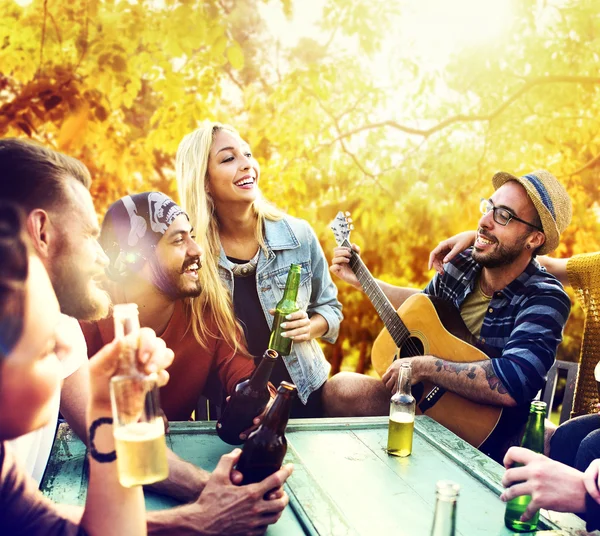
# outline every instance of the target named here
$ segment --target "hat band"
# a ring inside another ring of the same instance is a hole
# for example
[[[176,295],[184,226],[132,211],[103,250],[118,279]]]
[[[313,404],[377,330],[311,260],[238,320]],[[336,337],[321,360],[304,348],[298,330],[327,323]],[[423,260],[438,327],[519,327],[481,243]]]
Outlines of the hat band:
[[[539,195],[541,200],[544,205],[549,211],[556,222],[556,217],[552,201],[546,189],[540,179],[534,175],[531,174],[521,177],[528,180],[534,187]]]

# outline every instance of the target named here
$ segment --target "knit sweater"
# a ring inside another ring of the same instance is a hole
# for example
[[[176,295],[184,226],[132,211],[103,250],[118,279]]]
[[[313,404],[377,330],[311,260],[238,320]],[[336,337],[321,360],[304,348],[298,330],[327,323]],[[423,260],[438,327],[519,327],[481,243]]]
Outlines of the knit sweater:
[[[572,415],[579,415],[597,411],[595,406],[598,402],[598,388],[594,376],[594,368],[600,360],[600,252],[577,255],[568,260],[567,271],[569,282],[575,291],[575,295],[585,314],[584,327],[580,356],[580,362],[573,405]]]

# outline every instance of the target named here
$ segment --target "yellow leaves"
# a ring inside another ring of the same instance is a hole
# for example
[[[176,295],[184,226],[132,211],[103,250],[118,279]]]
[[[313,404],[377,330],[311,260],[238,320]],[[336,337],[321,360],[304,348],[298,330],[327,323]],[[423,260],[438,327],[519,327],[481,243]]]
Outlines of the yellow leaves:
[[[87,129],[89,105],[86,103],[68,117],[63,123],[60,129],[57,144],[61,151],[68,152],[80,147],[84,144]]]
[[[244,55],[243,51],[241,47],[238,43],[234,41],[227,49],[227,58],[233,68],[237,70],[241,70],[244,66]]]

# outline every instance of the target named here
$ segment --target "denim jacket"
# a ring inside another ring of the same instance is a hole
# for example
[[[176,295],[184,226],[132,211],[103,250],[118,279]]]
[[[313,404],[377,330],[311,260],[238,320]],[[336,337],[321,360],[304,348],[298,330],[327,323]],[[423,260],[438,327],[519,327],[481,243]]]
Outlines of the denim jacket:
[[[301,307],[305,306],[309,317],[317,313],[324,317],[328,324],[328,329],[322,338],[334,344],[339,332],[339,325],[343,317],[341,304],[337,299],[337,288],[330,277],[327,261],[317,238],[309,223],[286,215],[282,220],[276,221],[265,220],[265,237],[267,256],[261,250],[256,271],[256,281],[258,294],[267,323],[272,329],[273,317],[268,311],[275,308],[283,295],[289,267],[293,263],[301,265],[301,277],[297,300]],[[311,393],[321,387],[328,378],[330,367],[317,341],[313,339],[305,342],[293,342],[291,354],[283,358],[292,380],[297,387],[299,397],[304,404]],[[234,277],[223,249],[221,248],[219,263],[219,274],[233,297]]]

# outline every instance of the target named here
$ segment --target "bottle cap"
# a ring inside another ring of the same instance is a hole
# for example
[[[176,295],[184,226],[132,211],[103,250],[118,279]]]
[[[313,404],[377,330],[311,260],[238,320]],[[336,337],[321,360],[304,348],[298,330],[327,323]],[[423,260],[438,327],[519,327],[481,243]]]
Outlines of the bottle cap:
[[[446,480],[441,480],[436,483],[436,492],[438,496],[443,499],[454,499],[458,497],[460,489],[460,485],[454,482]]]

